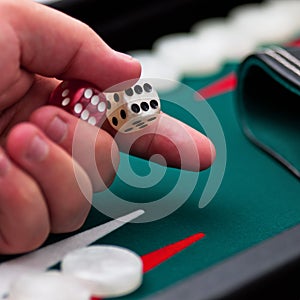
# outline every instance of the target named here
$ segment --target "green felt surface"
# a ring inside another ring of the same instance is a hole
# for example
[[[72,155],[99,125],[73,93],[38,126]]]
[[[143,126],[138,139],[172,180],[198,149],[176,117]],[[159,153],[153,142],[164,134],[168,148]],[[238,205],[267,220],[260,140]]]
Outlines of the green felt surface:
[[[200,174],[196,187],[185,203],[177,210],[167,217],[153,222],[127,225],[99,241],[102,244],[115,244],[130,248],[141,255],[145,254],[198,232],[203,232],[205,237],[159,266],[145,274],[143,285],[134,293],[122,298],[129,299],[139,299],[172,285],[195,273],[206,269],[299,223],[300,219],[300,203],[299,199],[300,189],[299,181],[278,163],[247,140],[243,134],[237,120],[234,93],[228,93],[207,100],[220,121],[226,139],[227,155],[225,174],[221,185],[213,200],[203,209],[198,208],[199,199],[210,170],[205,171]],[[180,170],[169,169],[166,174],[162,184],[157,186],[158,192],[151,189],[135,190],[123,183],[117,178],[110,190],[127,196],[128,200],[145,202],[155,200],[157,196],[168,191],[169,183],[175,183]],[[221,73],[207,78],[184,78],[184,83],[196,90],[201,88],[226,74],[236,67],[228,64]],[[166,106],[164,111],[202,130],[201,126],[188,114],[180,115],[180,110],[173,106]],[[142,174],[144,170],[150,169],[147,161],[132,158],[133,168]],[[184,99],[186,111],[191,111],[198,106],[201,110],[201,102],[197,102],[188,94]],[[182,103],[183,96],[181,92],[176,90],[170,94],[178,103]],[[95,201],[103,201],[103,197],[99,194],[95,196]],[[120,172],[126,172],[123,168],[121,159]],[[218,151],[217,147],[217,155],[221,155]]]
[[[123,246],[143,255],[199,232],[205,233],[205,237],[145,274],[142,285],[136,292],[121,298],[128,299],[140,299],[179,282],[196,273],[207,269],[299,223],[300,219],[300,203],[299,199],[300,189],[299,181],[289,172],[268,155],[257,148],[244,136],[238,123],[236,105],[234,99],[235,94],[232,92],[209,99],[208,103],[219,120],[224,133],[226,144],[226,168],[222,182],[212,201],[201,210],[198,206],[205,184],[210,174],[210,169],[199,173],[195,185],[187,199],[177,210],[166,217],[151,222],[127,224],[114,232],[95,242],[95,244],[110,244]],[[178,182],[181,174],[183,178],[180,188],[173,197],[178,202],[182,196],[186,196],[186,190],[195,177],[193,172],[182,171],[153,164],[138,158],[131,157],[129,161],[137,176],[128,174],[127,155],[122,155],[118,176],[108,192],[94,194],[94,203],[99,207],[109,207],[112,193],[125,198],[128,202],[142,203],[149,203],[167,194]],[[205,126],[201,126],[202,120],[196,120],[193,116],[196,109],[205,110],[205,103],[197,101],[191,91],[200,89],[220,78],[235,69],[236,65],[226,65],[221,73],[205,78],[185,78],[182,82],[193,89],[177,89],[161,97],[172,98],[174,103],[163,102],[164,111],[203,131]],[[82,230],[86,229],[105,222],[111,218],[93,208]],[[151,174],[151,167],[153,172],[165,172],[163,177],[155,186],[135,188],[133,186]],[[209,136],[217,146],[217,157],[224,157],[222,145],[214,136]],[[51,236],[48,242],[60,239],[67,235]],[[116,206],[116,213],[122,214],[122,204],[119,212]]]

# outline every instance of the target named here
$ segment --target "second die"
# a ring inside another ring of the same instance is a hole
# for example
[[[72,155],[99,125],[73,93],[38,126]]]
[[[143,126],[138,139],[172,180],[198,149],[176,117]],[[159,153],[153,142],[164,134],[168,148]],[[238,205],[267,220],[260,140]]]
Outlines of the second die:
[[[57,106],[62,108],[73,115],[89,123],[100,127],[105,120],[106,115],[107,103],[104,94],[99,91],[96,87],[91,84],[84,81],[76,80],[70,80],[61,82],[52,93],[49,100],[49,104]]]

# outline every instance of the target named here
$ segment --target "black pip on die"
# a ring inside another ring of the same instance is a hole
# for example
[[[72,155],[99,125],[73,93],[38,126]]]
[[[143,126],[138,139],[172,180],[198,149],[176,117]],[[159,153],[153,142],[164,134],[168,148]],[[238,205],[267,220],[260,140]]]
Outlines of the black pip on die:
[[[107,101],[107,109],[106,114],[109,122],[113,128],[120,132],[127,133],[136,131],[146,127],[157,119],[161,109],[160,100],[158,94],[151,83],[141,78],[135,85],[123,91],[109,93],[105,93]]]

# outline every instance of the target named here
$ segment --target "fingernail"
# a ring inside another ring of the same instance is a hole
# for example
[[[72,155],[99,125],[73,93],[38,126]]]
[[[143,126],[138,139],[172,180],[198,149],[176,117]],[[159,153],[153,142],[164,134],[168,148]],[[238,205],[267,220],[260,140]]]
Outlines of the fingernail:
[[[40,137],[37,135],[35,136],[34,136],[28,147],[26,154],[26,158],[31,161],[35,162],[39,162],[44,160],[46,157],[49,151],[49,147],[47,143]]]
[[[50,123],[48,127],[47,128],[46,133],[54,142],[58,143],[62,142],[67,135],[67,125],[62,119],[57,116],[56,116]]]
[[[5,154],[1,151],[0,152],[0,177],[4,177],[7,173],[11,165],[10,161],[9,160]]]
[[[134,58],[128,54],[122,52],[116,51],[114,52],[119,56],[129,60],[132,60]]]

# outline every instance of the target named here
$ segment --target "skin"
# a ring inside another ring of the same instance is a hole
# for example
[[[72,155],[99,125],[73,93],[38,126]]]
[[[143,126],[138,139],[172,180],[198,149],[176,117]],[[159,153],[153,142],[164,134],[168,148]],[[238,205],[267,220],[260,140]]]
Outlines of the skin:
[[[127,55],[114,51],[90,28],[81,22],[48,7],[29,0],[0,0],[0,69],[2,73],[0,84],[0,248],[1,254],[16,254],[33,250],[42,245],[50,233],[61,233],[74,231],[82,226],[90,210],[93,192],[104,190],[113,182],[119,161],[119,151],[129,152],[134,155],[166,164],[172,167],[186,169],[197,172],[207,168],[213,163],[215,156],[214,146],[208,138],[195,130],[163,113],[155,126],[142,132],[125,135],[117,134],[107,124],[100,129],[81,121],[59,108],[47,105],[50,94],[61,80],[78,79],[90,82],[102,90],[131,79],[135,81],[140,76],[141,68],[140,63]],[[97,155],[93,160],[89,155],[91,145]],[[164,161],[159,157],[153,154],[159,154],[164,157]],[[76,157],[74,157],[74,145],[76,145]]]

